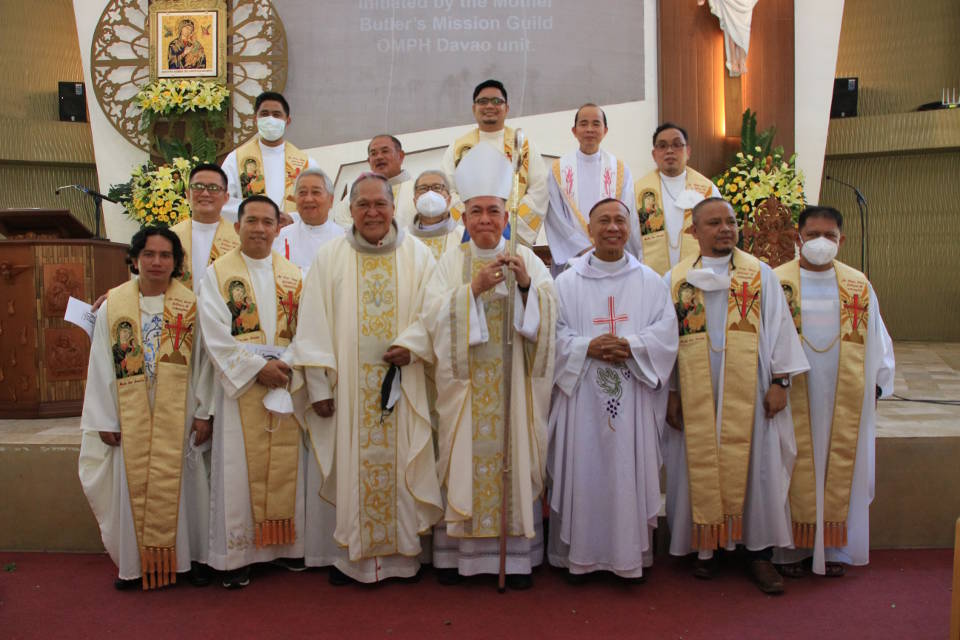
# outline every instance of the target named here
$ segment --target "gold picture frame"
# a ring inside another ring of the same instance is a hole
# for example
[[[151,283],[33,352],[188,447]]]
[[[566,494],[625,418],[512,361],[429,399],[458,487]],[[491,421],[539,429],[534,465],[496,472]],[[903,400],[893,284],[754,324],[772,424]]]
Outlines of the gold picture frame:
[[[227,35],[226,4],[224,0],[155,0],[149,4],[149,27],[150,77],[152,82],[160,79],[179,78],[212,80],[221,83],[226,83],[226,39]]]

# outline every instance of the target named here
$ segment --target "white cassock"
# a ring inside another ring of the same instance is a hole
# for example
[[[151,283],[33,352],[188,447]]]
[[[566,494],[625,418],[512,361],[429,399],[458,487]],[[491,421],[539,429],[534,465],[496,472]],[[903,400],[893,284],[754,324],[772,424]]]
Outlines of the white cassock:
[[[556,279],[558,302],[557,355],[547,468],[551,483],[551,521],[548,552],[550,563],[576,574],[605,570],[626,578],[640,577],[653,561],[651,542],[661,504],[659,478],[660,458],[658,426],[665,418],[667,394],[679,343],[676,317],[669,290],[658,275],[627,252],[619,262],[601,262],[592,251],[570,261],[570,268]],[[610,332],[613,324],[616,335],[629,340],[632,356],[619,365],[586,356],[591,339]]]
[[[868,309],[868,333],[866,343],[864,391],[859,432],[847,521],[847,546],[840,548],[823,548],[823,517],[824,487],[839,363],[839,341],[822,354],[811,347],[809,342],[821,349],[835,340],[840,332],[840,305],[836,274],[834,268],[821,272],[809,271],[801,268],[801,324],[805,338],[803,348],[810,365],[807,381],[809,397],[818,399],[810,404],[810,416],[813,444],[817,502],[817,528],[813,558],[813,571],[823,575],[826,561],[865,566],[869,560],[869,506],[874,496],[876,413],[876,387],[880,386],[883,396],[893,393],[895,366],[893,344],[880,315],[875,293],[871,285]],[[778,549],[773,557],[777,563],[797,562],[811,555],[811,549]]]
[[[546,214],[548,205],[547,169],[533,141],[528,138],[529,159],[528,178],[525,195],[520,201],[520,205],[526,205],[531,210],[531,215],[541,222]],[[451,187],[451,209],[463,210],[463,205],[456,185],[454,149],[456,142],[450,144],[445,151],[441,161],[441,169],[445,174]],[[528,222],[520,218],[518,222],[518,238],[531,247],[536,243],[541,227],[537,223],[533,229]],[[494,147],[499,153],[504,154],[504,129],[494,132],[478,131],[480,143],[485,142]]]
[[[142,577],[140,554],[133,520],[122,446],[108,446],[101,441],[98,431],[121,432],[107,305],[106,300],[98,311],[90,353],[81,422],[82,438],[79,459],[79,474],[82,487],[100,527],[104,547],[116,565],[120,579],[134,579]],[[185,435],[176,541],[177,572],[190,571],[190,561],[206,562],[206,517],[190,506],[191,493],[202,495],[207,483],[201,451],[193,445],[192,422],[194,417],[207,418],[210,414],[208,403],[214,391],[198,384],[199,363],[203,358],[202,344],[195,343],[192,352],[191,384],[188,389],[191,399],[185,418]],[[163,324],[163,296],[141,296],[141,326],[147,377],[152,378],[155,371],[155,359]],[[153,384],[148,384],[151,407],[153,402]]]
[[[427,281],[436,265],[427,247],[393,228],[381,247],[374,247],[349,234],[322,247],[305,282],[300,311],[301,322],[292,347],[296,365],[303,368],[310,403],[334,398],[336,411],[331,418],[320,418],[310,406],[302,408],[311,443],[307,508],[308,565],[332,564],[357,581],[370,583],[392,577],[412,577],[419,569],[420,535],[427,533],[441,515],[441,498],[437,480],[423,363],[431,358],[429,339],[419,319]],[[389,416],[380,414],[380,390],[387,368],[381,357],[392,344],[410,349],[413,361],[400,369],[400,397]]]
[[[551,252],[555,273],[572,258],[592,247],[593,243],[580,222],[576,213],[571,209],[569,199],[574,201],[585,223],[589,223],[589,211],[600,200],[608,198],[619,198],[629,210],[630,236],[626,250],[639,259],[642,255],[642,246],[636,207],[632,175],[629,168],[624,163],[624,177],[617,176],[617,159],[603,150],[589,156],[578,149],[560,159],[563,185],[559,184],[553,171],[549,171],[547,181],[549,199],[545,225],[546,239]],[[612,169],[613,177],[612,184],[607,184],[603,178],[607,169]],[[618,197],[615,183],[622,180],[622,189]],[[564,171],[568,166],[570,170],[569,179]]]
[[[231,335],[231,314],[219,290],[216,269],[212,264],[206,271],[198,305],[198,310],[208,355],[215,368],[219,391],[212,445],[209,565],[220,571],[234,570],[254,563],[271,561],[277,558],[303,558],[304,502],[304,467],[299,464],[294,524],[297,535],[295,544],[256,547],[254,541],[254,526],[243,434],[237,399],[254,384],[258,373],[267,362],[264,358],[248,350]],[[274,345],[276,336],[277,301],[272,256],[261,259],[251,258],[240,252],[248,270],[258,308],[258,317],[267,345]],[[303,454],[303,443],[301,439],[301,458]]]
[[[693,207],[680,208],[676,203],[677,199],[687,190],[686,185],[687,176],[686,170],[679,175],[671,177],[660,173],[661,191],[664,213],[664,223],[669,242],[669,257],[671,269],[680,260],[681,234],[683,227],[685,210]],[[718,189],[712,183],[710,197],[722,197]],[[703,197],[697,192],[695,198],[699,201]]]
[[[331,240],[343,236],[344,230],[329,217],[324,224],[316,225],[307,224],[302,218],[280,230],[274,241],[273,250],[280,254],[300,268],[302,273],[306,274],[320,247]]]
[[[203,281],[202,275],[207,269],[216,232],[220,224],[219,220],[213,223],[202,223],[192,219],[191,226],[191,265],[193,277],[192,282],[192,288],[195,295],[199,295],[199,291]]]
[[[411,223],[416,213],[414,198],[414,184],[415,180],[406,170],[402,170],[399,174],[387,180],[392,189],[395,210],[394,219],[399,229],[406,229]],[[331,214],[335,222],[345,229],[349,230],[353,224],[349,203],[349,188],[344,196],[331,210]]]
[[[438,223],[425,226],[419,223],[420,214],[417,214],[409,228],[410,235],[415,237],[430,249],[435,259],[438,260],[447,250],[460,244],[464,233],[464,227],[458,223],[450,216]]]
[[[285,144],[280,144],[276,146],[268,146],[258,141],[263,161],[263,173],[265,181],[265,193],[283,212],[286,190],[286,179]],[[227,156],[221,166],[228,178],[228,191],[229,199],[222,209],[221,214],[231,222],[236,222],[239,205],[243,199],[241,195],[240,172],[237,160],[237,150],[233,149]],[[312,157],[308,157],[307,168],[319,168],[317,161]],[[292,211],[291,215],[295,221],[299,219],[299,214]]]
[[[754,419],[743,519],[743,544],[752,551],[792,544],[792,528],[789,510],[788,492],[797,450],[789,404],[768,421],[763,408],[763,401],[774,373],[791,376],[809,369],[778,279],[765,263],[761,265],[761,328],[758,340],[758,372]],[[667,475],[666,508],[671,535],[670,554],[685,555],[695,550],[691,544],[692,519],[684,433],[664,425],[661,443]],[[709,352],[714,401],[719,410],[725,385],[724,370],[728,288],[704,292],[707,326],[711,347]],[[702,257],[702,266],[721,276],[728,273],[730,256],[719,258]],[[669,287],[671,272],[667,272],[663,278]],[[701,558],[710,557],[710,552],[701,552]],[[719,428],[721,421],[718,410],[716,422]]]
[[[426,322],[434,343],[438,392],[438,468],[446,495],[445,522],[434,528],[433,563],[437,568],[457,568],[461,575],[499,572],[499,543],[497,537],[464,537],[465,529],[485,526],[482,514],[473,512],[479,502],[474,501],[475,459],[481,457],[471,436],[475,429],[484,437],[491,434],[503,441],[497,425],[502,425],[499,388],[489,389],[481,396],[478,380],[489,382],[485,373],[470,366],[466,354],[455,355],[463,345],[471,351],[503,336],[501,326],[488,326],[486,304],[467,291],[468,305],[466,324],[452,316],[459,295],[471,284],[464,280],[465,259],[489,261],[506,250],[506,242],[502,237],[496,249],[480,250],[472,241],[447,251],[439,262],[431,288],[436,291],[435,306],[428,311]],[[524,305],[520,292],[515,289],[513,327],[516,332],[511,369],[511,470],[516,519],[522,524],[523,534],[507,537],[506,573],[528,573],[543,560],[543,533],[541,496],[546,455],[546,430],[553,373],[554,296],[551,276],[542,262],[528,247],[516,246],[532,282]],[[489,407],[483,416],[473,414],[475,401]],[[494,289],[494,295],[505,298],[508,294],[503,282]],[[540,344],[534,363],[527,352],[535,341]],[[469,327],[465,342],[458,333]],[[469,369],[456,375],[455,366]]]

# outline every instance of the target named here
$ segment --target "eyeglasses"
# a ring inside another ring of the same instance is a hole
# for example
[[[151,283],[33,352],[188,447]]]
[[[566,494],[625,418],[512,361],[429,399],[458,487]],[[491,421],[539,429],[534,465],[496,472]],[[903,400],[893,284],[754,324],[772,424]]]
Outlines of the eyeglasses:
[[[477,98],[474,102],[475,105],[482,106],[492,105],[498,107],[506,104],[506,100],[496,97],[491,98],[485,97]]]
[[[686,143],[681,141],[675,141],[671,143],[664,141],[659,141],[654,145],[656,150],[661,151],[665,151],[670,148],[675,150],[679,150],[683,149],[686,145]]]
[[[448,192],[448,188],[442,182],[437,184],[429,185],[418,185],[415,189],[415,195],[422,195],[428,191],[432,191],[441,194]]]
[[[188,186],[191,190],[201,192],[205,191],[212,194],[216,194],[222,191],[225,191],[225,188],[219,185],[215,184],[192,183]]]

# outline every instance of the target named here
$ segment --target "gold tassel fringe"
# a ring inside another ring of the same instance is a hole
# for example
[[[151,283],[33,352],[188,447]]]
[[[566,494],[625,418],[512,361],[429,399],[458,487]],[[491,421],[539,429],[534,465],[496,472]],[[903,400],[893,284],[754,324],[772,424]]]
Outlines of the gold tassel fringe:
[[[794,546],[798,548],[811,548],[815,546],[816,523],[808,523],[792,522],[793,532]]]
[[[296,537],[295,527],[293,519],[286,519],[284,520],[272,520],[264,521],[255,525],[254,540],[256,547],[262,547],[272,545],[281,545],[294,544]]]
[[[177,565],[175,548],[162,548],[150,547],[141,550],[142,590],[150,590],[167,586],[176,583],[176,569]]]

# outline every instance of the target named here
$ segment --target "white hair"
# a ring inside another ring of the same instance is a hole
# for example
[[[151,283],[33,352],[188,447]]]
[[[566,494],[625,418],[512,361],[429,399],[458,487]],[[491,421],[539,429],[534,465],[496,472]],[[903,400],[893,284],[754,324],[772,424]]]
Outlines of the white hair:
[[[294,194],[299,190],[301,179],[307,176],[318,176],[322,177],[326,191],[331,194],[333,194],[333,184],[331,180],[324,171],[318,168],[307,168],[299,173],[295,182]]]

